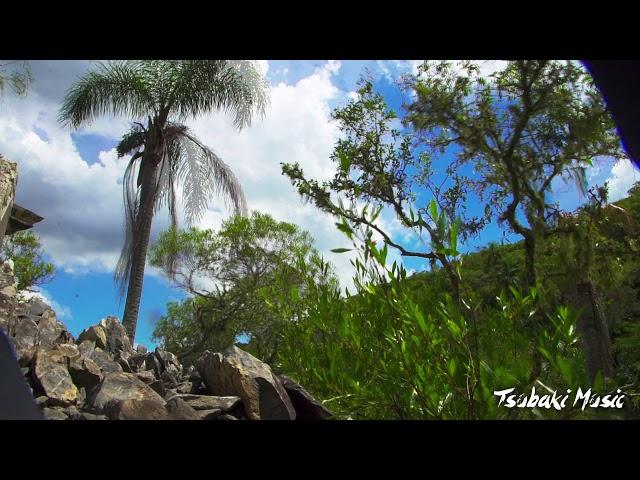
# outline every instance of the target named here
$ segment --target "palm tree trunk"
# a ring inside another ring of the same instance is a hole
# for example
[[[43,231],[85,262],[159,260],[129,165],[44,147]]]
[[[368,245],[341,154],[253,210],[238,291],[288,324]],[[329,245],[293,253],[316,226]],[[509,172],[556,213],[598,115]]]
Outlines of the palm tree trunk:
[[[147,163],[140,166],[144,168],[141,186],[140,199],[140,207],[136,220],[136,235],[133,254],[123,321],[123,325],[126,330],[132,343],[134,342],[143,285],[145,265],[153,216],[156,192],[156,180],[158,163],[149,158]],[[143,157],[143,163],[148,159]]]

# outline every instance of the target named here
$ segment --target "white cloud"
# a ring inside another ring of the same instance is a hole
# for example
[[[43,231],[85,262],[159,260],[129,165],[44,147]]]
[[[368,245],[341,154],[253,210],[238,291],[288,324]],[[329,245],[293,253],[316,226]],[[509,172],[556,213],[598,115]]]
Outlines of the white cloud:
[[[626,197],[628,189],[636,182],[640,180],[640,174],[630,161],[626,159],[622,159],[616,163],[611,170],[611,175],[608,180],[609,184],[609,201],[615,201],[625,197]]]
[[[72,142],[71,131],[57,124],[57,114],[62,94],[73,79],[64,78],[65,85],[47,85],[58,80],[44,77],[36,80],[47,86],[46,94],[37,89],[23,99],[6,96],[0,117],[0,150],[6,158],[18,163],[19,175],[17,202],[46,218],[35,229],[55,264],[69,272],[113,271],[123,241],[122,226],[123,213],[121,180],[128,159],[117,159],[114,150],[99,153],[99,162],[89,165],[83,160]],[[338,134],[337,126],[331,122],[329,102],[344,95],[333,83],[333,77],[340,72],[341,62],[330,61],[292,86],[282,83],[272,88],[271,106],[264,119],[256,119],[251,127],[238,132],[227,115],[219,113],[187,122],[200,139],[215,150],[231,167],[243,185],[250,208],[270,213],[277,219],[292,222],[311,232],[320,251],[337,266],[338,273],[343,277],[352,274],[347,256],[330,253],[330,249],[343,246],[345,240],[334,224],[335,220],[312,206],[303,204],[289,180],[281,174],[280,162],[299,162],[309,178],[327,179],[332,175],[333,167],[329,159]],[[117,139],[127,130],[126,122],[106,117],[84,131],[102,134]],[[219,199],[213,199],[200,227],[218,228],[228,212]],[[159,212],[154,221],[152,236],[168,225],[165,213]],[[33,131],[37,128],[46,134],[46,142]],[[269,64],[263,61],[261,66],[266,72]],[[61,66],[57,64],[51,71],[59,71]],[[72,70],[81,72],[77,65],[72,65]],[[46,64],[39,64],[38,69],[45,70]]]

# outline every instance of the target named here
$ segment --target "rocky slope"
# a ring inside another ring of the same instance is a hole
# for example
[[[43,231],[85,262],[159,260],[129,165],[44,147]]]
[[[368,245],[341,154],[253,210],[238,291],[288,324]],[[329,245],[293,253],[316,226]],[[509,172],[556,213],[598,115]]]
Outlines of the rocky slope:
[[[149,353],[142,345],[134,349],[117,317],[108,317],[85,330],[75,339],[57,318],[54,311],[37,297],[22,301],[15,287],[11,261],[0,265],[0,327],[9,338],[24,376],[45,419],[61,420],[315,420],[331,418],[332,414],[289,377],[275,375],[269,366],[235,346],[224,352],[205,352],[193,367],[184,368],[172,353],[159,349]]]

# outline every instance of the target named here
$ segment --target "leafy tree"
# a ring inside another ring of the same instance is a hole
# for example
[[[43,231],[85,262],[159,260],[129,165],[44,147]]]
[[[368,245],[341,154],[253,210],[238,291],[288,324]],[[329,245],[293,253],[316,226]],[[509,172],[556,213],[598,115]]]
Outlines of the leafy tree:
[[[283,346],[280,354],[282,368],[320,398],[342,418],[373,419],[475,419],[498,418],[569,418],[581,413],[578,408],[569,408],[565,411],[498,408],[494,391],[515,387],[518,392],[531,392],[532,387],[545,393],[560,386],[574,389],[588,385],[575,331],[576,316],[570,309],[559,307],[550,318],[551,327],[532,337],[524,326],[536,307],[536,289],[523,294],[514,288],[499,295],[497,308],[486,308],[481,311],[462,310],[448,294],[438,294],[439,299],[422,306],[418,301],[423,292],[412,292],[405,269],[394,262],[390,267],[386,262],[386,246],[380,249],[368,239],[366,231],[361,236],[365,241],[352,237],[358,255],[355,261],[354,294],[330,285],[319,285],[309,281],[301,302],[292,305],[285,285],[276,283],[271,286],[272,297],[271,308],[298,321],[286,324]],[[543,368],[537,368],[539,353],[546,359]],[[599,378],[594,384],[598,390],[604,388]],[[473,316],[482,316],[479,323]]]
[[[276,221],[271,216],[254,211],[250,217],[235,216],[224,223],[219,231],[191,229],[187,230],[170,229],[162,233],[150,251],[150,264],[159,267],[179,286],[193,296],[180,304],[170,306],[168,314],[160,320],[154,334],[168,347],[183,356],[199,354],[206,349],[219,350],[231,344],[239,334],[250,338],[249,347],[257,356],[268,362],[274,361],[279,347],[282,325],[288,318],[275,316],[267,308],[262,290],[277,279],[291,289],[300,289],[304,284],[303,274],[294,267],[300,258],[312,262],[319,256],[308,233],[289,223]],[[328,275],[317,270],[309,273],[316,282],[331,281]]]
[[[451,284],[455,300],[460,302],[460,279],[455,260],[459,253],[447,246],[451,240],[477,233],[483,226],[482,219],[465,217],[464,208],[469,182],[455,171],[449,171],[452,179],[448,188],[441,186],[443,182],[435,178],[430,159],[415,148],[413,135],[396,127],[397,114],[388,107],[382,95],[374,92],[371,81],[363,80],[358,91],[358,98],[333,112],[332,116],[337,122],[344,137],[337,142],[331,158],[337,167],[334,177],[321,185],[317,180],[306,178],[299,164],[282,164],[283,173],[288,176],[303,198],[313,202],[317,207],[342,219],[338,227],[347,234],[360,225],[369,227],[366,234],[371,235],[375,232],[382,236],[386,244],[396,249],[404,256],[422,258],[434,266],[438,263],[443,267]],[[377,220],[385,207],[393,213],[403,226],[413,230],[420,243],[419,248],[410,248],[399,243]],[[430,195],[423,193],[428,187]]]
[[[458,150],[453,163],[456,169],[470,163],[480,176],[475,185],[481,197],[486,199],[487,205],[497,211],[498,218],[524,239],[526,282],[533,287],[537,284],[535,266],[536,245],[548,232],[548,220],[558,211],[549,199],[554,180],[561,178],[574,180],[581,190],[585,192],[585,169],[595,159],[602,156],[625,157],[613,123],[606,109],[604,102],[587,72],[574,61],[554,61],[522,60],[508,62],[507,67],[487,78],[482,77],[476,63],[463,61],[458,68],[450,62],[424,62],[420,74],[407,82],[417,97],[408,107],[407,121],[419,132],[421,143],[430,151],[441,151],[453,145]]]
[[[14,263],[14,274],[18,281],[18,290],[29,290],[33,287],[47,283],[52,280],[55,272],[54,265],[43,260],[43,253],[40,241],[36,234],[30,231],[21,231],[4,237],[3,244],[1,249],[2,259],[5,260],[11,259]]]
[[[128,286],[123,323],[132,339],[135,335],[149,237],[153,215],[162,206],[168,206],[172,225],[177,223],[176,190],[178,183],[182,185],[187,221],[192,222],[206,211],[209,196],[218,192],[231,202],[236,213],[244,213],[246,209],[244,197],[239,183],[227,165],[215,154],[190,133],[187,127],[175,122],[216,110],[231,111],[234,115],[234,125],[240,129],[250,124],[254,111],[264,113],[268,98],[268,89],[256,63],[247,61],[147,61],[112,62],[100,65],[97,70],[87,73],[69,89],[60,111],[60,120],[76,128],[103,114],[127,115],[138,121],[117,146],[118,156],[133,153],[126,170],[123,184],[125,209],[125,242],[115,275],[123,295]]]

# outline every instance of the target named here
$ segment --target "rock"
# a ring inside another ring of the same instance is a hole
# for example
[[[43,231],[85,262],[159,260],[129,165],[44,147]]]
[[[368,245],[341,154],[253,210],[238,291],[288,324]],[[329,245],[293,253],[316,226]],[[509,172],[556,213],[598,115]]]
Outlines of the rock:
[[[95,325],[97,326],[92,326],[82,331],[78,338],[78,342],[89,341],[94,342],[96,346],[104,350],[107,348],[107,338],[105,329],[100,325]]]
[[[205,410],[200,410],[196,412],[199,414],[199,419],[204,420],[215,420],[219,419],[220,416],[225,415],[223,411],[219,409],[209,409]]]
[[[23,367],[20,369],[22,374],[24,375],[22,376],[27,376],[29,372],[29,368],[27,367]]]
[[[146,346],[141,344],[138,344],[136,347],[136,352],[140,354],[146,355],[148,352],[148,350]]]
[[[66,367],[63,363],[65,358],[60,352],[53,350],[46,350],[39,348],[35,354],[33,374],[37,385],[49,399],[50,403],[63,406],[70,405],[76,401],[79,393]]]
[[[238,418],[228,414],[224,414],[217,417],[217,420],[229,420],[233,421],[234,420],[238,420]]]
[[[179,362],[175,355],[160,348],[156,348],[155,352],[154,352],[160,363],[162,370],[170,369],[170,365],[176,368],[177,373],[181,372],[182,367]]]
[[[96,346],[94,341],[83,341],[78,343],[78,349],[82,356],[90,358],[94,351]]]
[[[131,352],[133,351],[132,346],[125,329],[120,322],[117,317],[109,316],[100,321],[100,326],[104,328],[107,339],[107,346],[106,350],[113,354],[119,351]]]
[[[161,375],[162,369],[161,365],[158,359],[154,353],[148,353],[145,359],[143,370],[149,370],[153,371],[156,378],[159,379]]]
[[[116,362],[112,358],[108,353],[97,347],[96,347],[91,354],[89,358],[95,362],[103,373],[123,372],[123,368]]]
[[[233,345],[222,354],[206,351],[198,361],[198,370],[209,390],[216,396],[237,396],[241,398],[248,418],[254,420],[264,419],[293,420],[296,416],[295,410],[285,390],[276,376],[272,372],[270,367],[251,355]]]
[[[135,374],[137,378],[138,378],[148,385],[149,385],[157,380],[156,379],[152,371],[142,371]]]
[[[105,415],[98,415],[92,414],[88,412],[80,412],[80,413],[77,418],[79,420],[110,420],[108,419],[110,418]]]
[[[188,394],[192,393],[193,388],[193,384],[190,382],[186,382],[178,385],[176,389],[177,393],[182,394]]]
[[[41,408],[45,406],[49,400],[47,396],[46,396],[43,395],[36,398],[35,399],[36,404]]]
[[[27,301],[24,306],[26,311],[27,315],[42,316],[46,310],[50,309],[51,307],[45,303],[42,299],[34,296]]]
[[[80,387],[82,388],[79,388],[79,392],[77,402],[76,402],[79,407],[82,408],[84,407],[86,399],[86,390],[84,387]]]
[[[134,353],[127,359],[127,361],[132,371],[133,372],[137,372],[144,371],[144,367],[146,356],[146,354]]]
[[[203,410],[214,409],[226,412],[231,410],[242,401],[239,396],[211,396],[187,394],[177,394],[177,397],[185,401],[196,410]]]
[[[66,408],[61,411],[67,416],[67,419],[76,419],[79,415],[80,413],[76,406],[70,406]]]
[[[57,320],[53,311],[49,309],[44,312],[38,324],[38,345],[45,347],[52,347],[57,344],[66,343],[70,340],[70,336],[63,324]]]
[[[165,387],[175,389],[178,385],[178,381],[175,374],[170,372],[169,370],[164,370],[166,371],[163,371],[160,377]]]
[[[62,411],[57,409],[49,408],[44,408],[42,412],[45,420],[67,420],[68,416]]]
[[[114,359],[121,367],[124,372],[132,373],[132,369],[128,361],[127,360],[127,355],[122,352],[117,352],[114,357]]]
[[[166,407],[172,418],[176,420],[201,420],[201,415],[186,402],[178,397],[173,397],[167,401]]]
[[[297,420],[326,420],[334,415],[320,403],[316,400],[301,386],[285,375],[280,375],[279,378],[290,399],[292,404],[295,408]]]
[[[133,374],[121,372],[112,372],[106,374],[101,382],[89,395],[86,402],[88,406],[93,413],[104,413],[106,406],[110,404],[132,399],[137,400],[154,400],[164,405],[164,400],[151,388],[140,380]]]
[[[85,388],[86,390],[90,390],[99,384],[103,378],[102,372],[98,365],[92,360],[86,357],[78,357],[70,362],[68,369],[74,384],[79,388]]]
[[[14,324],[12,333],[14,345],[18,346],[31,347],[36,345],[39,336],[38,331],[38,326],[35,321],[28,317],[19,316]]]
[[[167,396],[167,391],[166,393],[165,387],[162,381],[156,379],[151,384],[150,382],[149,387],[153,389],[157,394],[163,397],[163,398]]]
[[[109,418],[115,420],[167,420],[171,419],[169,411],[166,409],[164,400],[150,399],[151,398],[142,399],[135,399],[131,398],[124,400],[110,403],[106,408],[106,412]]]

